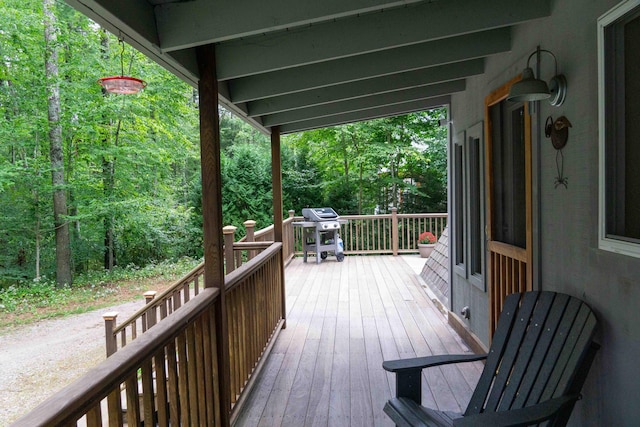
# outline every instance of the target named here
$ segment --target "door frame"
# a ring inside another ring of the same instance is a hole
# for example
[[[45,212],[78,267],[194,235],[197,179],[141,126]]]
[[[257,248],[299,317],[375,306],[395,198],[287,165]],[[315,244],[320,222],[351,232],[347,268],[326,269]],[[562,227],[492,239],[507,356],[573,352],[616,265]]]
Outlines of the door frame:
[[[524,103],[525,178],[526,242],[526,249],[493,240],[493,194],[494,186],[492,149],[493,145],[492,135],[493,126],[490,113],[490,108],[506,99],[512,85],[521,80],[522,76],[518,75],[488,95],[485,99],[485,123],[486,197],[486,233],[487,285],[489,297],[489,336],[492,337],[506,295],[513,292],[520,292],[532,290],[533,286],[533,241],[532,158],[532,138],[531,119],[528,102]],[[524,264],[525,272],[521,271]]]

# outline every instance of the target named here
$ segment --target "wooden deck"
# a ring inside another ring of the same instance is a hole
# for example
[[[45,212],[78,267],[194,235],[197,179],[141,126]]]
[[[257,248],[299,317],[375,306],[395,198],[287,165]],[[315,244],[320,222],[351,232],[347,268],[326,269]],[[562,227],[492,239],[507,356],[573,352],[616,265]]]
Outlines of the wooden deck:
[[[382,369],[382,360],[447,353],[461,353],[471,351],[448,325],[445,318],[427,297],[416,274],[400,257],[384,256],[349,256],[340,264],[332,257],[317,266],[312,258],[306,264],[298,257],[286,268],[288,327],[282,331],[236,425],[241,426],[386,426],[393,425],[382,411],[384,404],[394,393],[395,385],[393,376]],[[423,404],[445,410],[463,411],[466,406],[482,366],[478,362],[424,370]]]

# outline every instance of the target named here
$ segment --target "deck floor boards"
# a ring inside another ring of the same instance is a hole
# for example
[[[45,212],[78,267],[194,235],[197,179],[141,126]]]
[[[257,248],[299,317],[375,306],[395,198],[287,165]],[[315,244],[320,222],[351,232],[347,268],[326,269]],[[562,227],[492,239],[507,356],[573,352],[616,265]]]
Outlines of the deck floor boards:
[[[445,318],[430,301],[414,271],[400,257],[382,256],[349,256],[340,264],[332,257],[318,265],[312,257],[306,264],[298,257],[286,269],[287,328],[281,332],[236,425],[240,427],[267,426],[393,426],[383,412],[384,403],[395,393],[394,377],[381,368],[383,360],[434,354],[471,352],[448,324]],[[423,404],[443,410],[461,411],[465,408],[482,367],[480,362],[424,370]]]

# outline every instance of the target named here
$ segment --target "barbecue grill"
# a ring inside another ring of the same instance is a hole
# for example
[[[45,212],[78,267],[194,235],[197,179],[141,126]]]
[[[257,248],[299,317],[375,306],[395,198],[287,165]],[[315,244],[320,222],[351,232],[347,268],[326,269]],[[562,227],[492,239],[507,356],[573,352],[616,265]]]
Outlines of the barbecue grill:
[[[292,226],[301,227],[303,231],[303,261],[307,262],[308,251],[316,254],[316,263],[318,264],[332,252],[336,257],[337,261],[342,262],[344,259],[343,247],[339,232],[341,224],[347,223],[347,220],[340,219],[339,215],[331,208],[305,208],[301,210],[305,221],[299,222],[294,222]]]

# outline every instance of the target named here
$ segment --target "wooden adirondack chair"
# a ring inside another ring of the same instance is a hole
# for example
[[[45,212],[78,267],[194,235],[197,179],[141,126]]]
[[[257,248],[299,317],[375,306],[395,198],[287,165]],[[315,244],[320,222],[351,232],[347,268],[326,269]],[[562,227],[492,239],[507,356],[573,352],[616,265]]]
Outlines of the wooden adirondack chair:
[[[576,401],[580,398],[580,391],[599,345],[592,341],[597,319],[590,309],[582,300],[566,295],[550,292],[527,292],[522,294],[512,294],[506,298],[489,353],[485,355],[459,355],[433,356],[383,362],[383,368],[396,374],[396,397],[388,401],[384,410],[398,426],[525,426],[547,421],[550,426],[562,426],[566,424]],[[462,414],[432,410],[421,406],[421,372],[424,368],[453,363],[473,361],[486,359],[485,366],[466,411]]]

